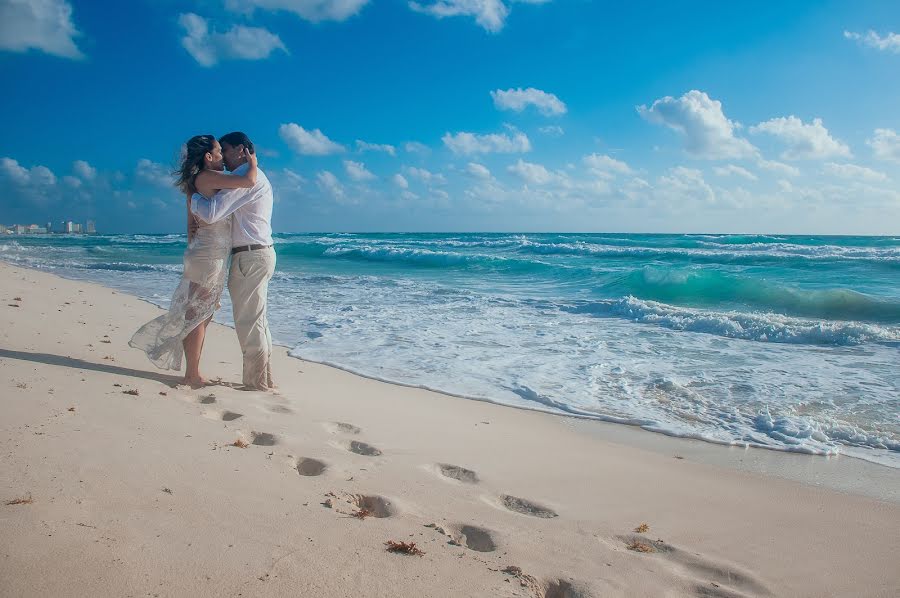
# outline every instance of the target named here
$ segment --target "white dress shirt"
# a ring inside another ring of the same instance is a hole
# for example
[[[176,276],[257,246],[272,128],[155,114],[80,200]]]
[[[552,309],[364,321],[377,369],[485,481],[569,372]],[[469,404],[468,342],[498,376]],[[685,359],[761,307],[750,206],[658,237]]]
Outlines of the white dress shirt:
[[[251,188],[228,189],[219,191],[210,199],[198,193],[193,194],[191,202],[191,212],[201,221],[208,224],[215,223],[234,213],[232,227],[232,247],[244,246],[253,244],[273,245],[271,219],[273,207],[273,192],[270,182],[262,171],[258,169],[256,184]],[[235,169],[234,174],[244,175],[249,167],[246,163]]]

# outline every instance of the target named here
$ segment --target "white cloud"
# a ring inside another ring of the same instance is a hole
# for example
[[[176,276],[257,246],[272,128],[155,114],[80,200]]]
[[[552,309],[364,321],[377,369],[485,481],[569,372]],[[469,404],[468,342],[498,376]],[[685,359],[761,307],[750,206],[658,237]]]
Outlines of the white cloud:
[[[0,172],[2,172],[6,178],[20,185],[27,185],[30,179],[30,174],[29,170],[19,164],[16,160],[6,157],[0,159]]]
[[[383,152],[392,156],[396,156],[396,150],[393,145],[385,144],[376,144],[370,143],[360,140],[356,140],[357,149],[359,152],[372,151]]]
[[[496,33],[502,29],[509,12],[508,6],[501,0],[437,0],[428,5],[413,1],[409,3],[410,8],[417,12],[428,14],[440,19],[452,16],[474,16],[477,24],[489,32]]]
[[[409,153],[414,153],[422,155],[426,155],[430,153],[430,148],[424,144],[415,141],[411,141],[404,144],[404,150]]]
[[[96,168],[92,167],[88,162],[81,160],[77,160],[73,162],[73,170],[77,176],[87,181],[92,180],[96,177],[97,172]]]
[[[491,174],[489,169],[483,165],[478,163],[473,162],[469,162],[467,166],[467,172],[473,176],[477,178],[486,180],[491,178]]]
[[[71,187],[76,189],[81,187],[83,183],[81,179],[72,176],[67,175],[62,178],[63,183]]]
[[[433,173],[426,169],[414,167],[406,167],[404,170],[406,174],[421,181],[426,184],[433,185],[433,184],[442,185],[447,183],[447,181],[443,174],[437,173]]]
[[[716,198],[714,191],[705,181],[700,170],[679,166],[669,170],[668,174],[659,177],[658,184],[655,190],[660,200],[670,203],[681,202],[698,202],[710,204],[715,202]]]
[[[22,166],[14,159],[6,157],[0,159],[0,172],[8,179],[14,183],[21,186],[27,186],[31,185],[40,186],[51,186],[55,185],[57,180],[55,174],[48,168],[41,165],[35,166],[29,169]]]
[[[847,163],[841,164],[830,162],[824,165],[824,169],[826,173],[841,178],[860,181],[866,181],[875,182],[889,180],[886,174],[869,168]]]
[[[433,0],[432,4],[426,5],[416,2],[410,2],[409,7],[415,11],[431,15],[438,18],[462,16],[475,17],[475,22],[491,33],[497,33],[502,29],[510,10],[509,4],[545,4],[552,0],[508,0],[504,2],[500,0]]]
[[[603,178],[612,178],[617,174],[621,174],[625,175],[633,173],[632,169],[624,162],[613,158],[607,155],[601,155],[594,153],[584,157],[583,161],[593,175]]]
[[[542,133],[551,136],[559,137],[564,135],[564,130],[562,127],[554,125],[547,126],[541,127],[537,130]]]
[[[753,181],[759,180],[757,176],[744,168],[733,164],[729,164],[722,167],[716,167],[713,169],[715,173],[720,176],[728,176],[735,175]]]
[[[789,176],[800,176],[800,170],[793,166],[780,162],[767,160],[759,158],[756,163],[760,168],[778,173],[779,174]]]
[[[372,180],[377,177],[367,169],[363,163],[349,160],[344,160],[344,166],[348,176],[355,181],[361,181]]]
[[[345,197],[345,191],[343,186],[334,174],[329,171],[322,171],[317,174],[317,184],[320,189],[333,197],[334,199],[341,200]]]
[[[508,167],[508,171],[518,176],[527,183],[538,185],[544,185],[552,182],[557,179],[556,175],[550,172],[547,168],[542,165],[535,163],[525,162],[520,158],[516,163]]]
[[[711,99],[704,91],[692,90],[677,99],[669,96],[654,101],[650,107],[637,106],[638,113],[649,122],[664,125],[684,135],[687,152],[695,157],[710,159],[742,158],[755,156],[758,152],[756,148],[745,139],[736,137],[734,133],[739,126],[724,115],[721,102]]]
[[[186,33],[181,40],[183,46],[200,65],[210,67],[225,59],[257,60],[266,58],[277,49],[288,52],[278,35],[274,34],[263,28],[236,25],[223,33],[210,31],[208,20],[193,13],[184,13],[179,16],[179,23]]]
[[[402,189],[408,189],[409,184],[406,178],[400,173],[397,173],[392,176],[391,180],[393,184]]]
[[[448,132],[442,138],[445,146],[455,153],[466,155],[481,153],[521,153],[531,151],[530,139],[523,133],[514,131],[511,137],[505,134],[497,134],[479,135],[467,132],[460,132],[452,135]]]
[[[792,116],[775,118],[751,127],[750,132],[755,134],[766,133],[774,136],[784,142],[788,147],[786,151],[782,153],[782,158],[791,160],[802,159],[821,159],[833,157],[851,157],[851,152],[847,146],[832,137],[822,123],[822,119],[816,118],[809,124],[805,124],[797,116]]]
[[[521,112],[530,105],[535,106],[543,115],[548,116],[565,114],[567,110],[566,106],[556,95],[533,88],[500,90],[491,91],[490,93],[496,107],[503,110],[510,110]]]
[[[257,8],[272,11],[284,11],[293,13],[302,18],[311,22],[332,21],[343,21],[357,14],[370,0],[226,0],[226,7],[230,10],[236,12],[247,12]]]
[[[144,158],[143,158],[138,161],[136,169],[136,176],[145,181],[161,187],[169,187],[173,185],[174,181],[173,177],[163,165]]]
[[[900,53],[900,34],[889,32],[883,37],[874,31],[870,29],[866,34],[862,34],[848,31],[844,31],[844,38],[855,40],[862,44],[874,48],[881,51],[889,51],[895,53]]]
[[[36,49],[49,54],[66,58],[78,59],[84,56],[75,44],[74,38],[80,35],[72,21],[72,6],[64,0],[4,0],[0,5],[0,49],[16,52],[24,52],[30,49]]]
[[[878,159],[900,162],[900,135],[892,129],[880,128],[874,130],[874,136],[865,142],[873,149],[874,156]]]
[[[301,175],[290,169],[286,168],[283,171],[285,181],[289,187],[298,188],[303,185],[307,182],[305,178]]]
[[[302,127],[294,123],[282,124],[279,128],[279,134],[292,150],[300,154],[307,155],[326,155],[338,153],[345,151],[345,148],[341,145],[332,141],[318,129],[308,131]]]

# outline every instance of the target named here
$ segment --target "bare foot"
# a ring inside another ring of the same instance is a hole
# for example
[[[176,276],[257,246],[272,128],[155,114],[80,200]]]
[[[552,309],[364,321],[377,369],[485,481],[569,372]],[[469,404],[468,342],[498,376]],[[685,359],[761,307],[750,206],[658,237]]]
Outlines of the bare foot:
[[[183,380],[182,379],[182,384],[189,385],[192,389],[196,389],[204,387],[210,384],[208,380],[199,375],[195,377],[191,377],[185,376]]]

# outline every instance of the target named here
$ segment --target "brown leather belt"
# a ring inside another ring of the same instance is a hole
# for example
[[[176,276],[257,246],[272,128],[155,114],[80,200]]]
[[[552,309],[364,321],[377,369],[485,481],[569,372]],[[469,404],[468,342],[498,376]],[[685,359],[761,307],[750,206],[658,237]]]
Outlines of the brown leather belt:
[[[252,244],[250,245],[233,247],[231,251],[231,255],[245,251],[252,250],[257,250],[269,248],[273,247],[271,245]]]

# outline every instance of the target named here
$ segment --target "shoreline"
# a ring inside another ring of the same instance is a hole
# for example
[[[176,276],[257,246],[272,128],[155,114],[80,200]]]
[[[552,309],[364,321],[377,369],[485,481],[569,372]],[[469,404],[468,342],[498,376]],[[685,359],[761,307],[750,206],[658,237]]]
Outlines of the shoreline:
[[[690,451],[694,458],[706,464],[729,467],[739,471],[775,476],[785,479],[845,492],[849,492],[900,504],[900,486],[890,484],[895,475],[900,475],[900,469],[862,456],[849,453],[826,454],[803,450],[792,450],[755,443],[733,443],[700,437],[680,435],[662,430],[651,430],[638,423],[597,415],[557,412],[547,409],[511,404],[485,397],[474,397],[420,385],[406,383],[366,374],[335,363],[311,360],[292,354],[292,346],[273,339],[273,345],[292,359],[333,369],[379,383],[434,393],[455,400],[463,400],[575,420],[574,427],[589,435],[615,437],[620,442],[636,448],[653,450],[662,453]],[[55,273],[1,261],[4,266],[41,272],[65,279],[110,288],[86,278],[71,278]],[[157,303],[126,291],[118,291],[158,309],[166,309]],[[214,314],[213,323],[233,331],[233,324],[217,321]]]
[[[469,400],[378,381],[290,356],[279,346],[273,357],[278,393],[238,391],[240,356],[233,330],[221,325],[210,326],[204,357],[204,374],[223,383],[194,391],[177,385],[178,374],[157,371],[141,352],[126,347],[133,330],[161,311],[147,302],[94,283],[70,280],[45,272],[0,264],[5,283],[0,304],[0,387],[5,414],[0,426],[0,533],[18,539],[0,554],[0,596],[44,595],[347,596],[471,596],[596,598],[614,596],[893,596],[900,586],[895,559],[900,547],[900,501],[867,497],[871,486],[900,487],[897,471],[863,461],[723,447],[622,426]],[[425,553],[420,557],[387,553],[386,541],[413,541]],[[837,491],[828,478],[845,478]],[[802,471],[804,483],[789,478]]]

